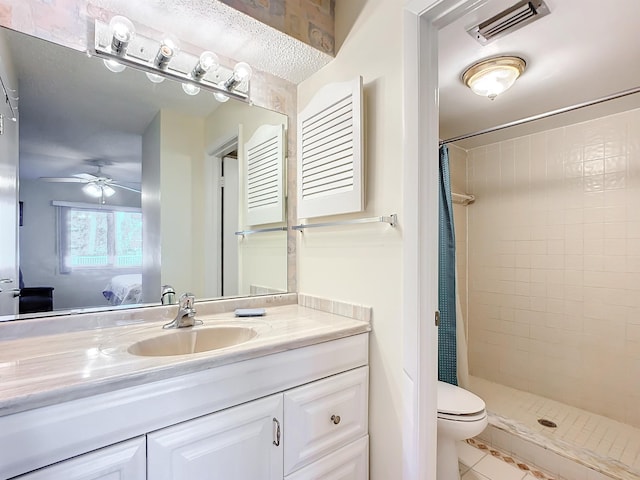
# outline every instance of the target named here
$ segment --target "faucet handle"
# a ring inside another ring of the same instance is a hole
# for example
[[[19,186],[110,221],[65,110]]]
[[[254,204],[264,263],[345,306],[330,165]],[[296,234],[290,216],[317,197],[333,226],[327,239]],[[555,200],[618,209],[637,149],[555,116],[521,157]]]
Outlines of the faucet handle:
[[[188,293],[183,293],[180,297],[179,302],[180,308],[183,308],[193,310],[194,308],[195,299],[195,295],[187,292]]]

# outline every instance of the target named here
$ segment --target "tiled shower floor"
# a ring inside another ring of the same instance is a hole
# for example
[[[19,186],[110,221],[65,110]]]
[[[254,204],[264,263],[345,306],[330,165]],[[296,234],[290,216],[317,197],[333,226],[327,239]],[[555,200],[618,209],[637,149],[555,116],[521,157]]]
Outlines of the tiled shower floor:
[[[537,445],[617,478],[632,479],[640,479],[640,429],[629,426],[617,421],[529,393],[508,387],[476,377],[470,377],[470,390],[483,398],[490,413],[490,423],[496,427]],[[544,427],[537,422],[539,418],[549,419],[557,424],[557,428]]]

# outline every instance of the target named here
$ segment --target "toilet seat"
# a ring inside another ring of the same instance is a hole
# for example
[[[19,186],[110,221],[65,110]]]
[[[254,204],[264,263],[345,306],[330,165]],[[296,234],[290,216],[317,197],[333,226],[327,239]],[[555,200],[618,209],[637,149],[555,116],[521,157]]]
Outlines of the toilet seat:
[[[459,415],[451,414],[440,412],[437,413],[437,418],[450,421],[467,422],[473,422],[478,421],[484,419],[487,415],[485,410],[481,410],[483,411],[472,414]]]
[[[481,398],[469,391],[442,381],[438,381],[437,392],[438,418],[448,420],[470,422],[481,420],[486,416],[485,403]]]

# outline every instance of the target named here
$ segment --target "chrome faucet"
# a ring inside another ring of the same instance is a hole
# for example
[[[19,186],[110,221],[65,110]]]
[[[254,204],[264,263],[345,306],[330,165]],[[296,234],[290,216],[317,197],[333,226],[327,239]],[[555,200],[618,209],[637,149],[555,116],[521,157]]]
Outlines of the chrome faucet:
[[[194,307],[195,297],[192,293],[185,293],[180,296],[178,304],[179,306],[177,314],[174,320],[162,326],[164,329],[190,327],[194,326],[196,323],[195,317],[196,311]]]
[[[161,305],[170,305],[175,304],[175,295],[176,293],[174,289],[171,285],[163,285],[161,295]]]

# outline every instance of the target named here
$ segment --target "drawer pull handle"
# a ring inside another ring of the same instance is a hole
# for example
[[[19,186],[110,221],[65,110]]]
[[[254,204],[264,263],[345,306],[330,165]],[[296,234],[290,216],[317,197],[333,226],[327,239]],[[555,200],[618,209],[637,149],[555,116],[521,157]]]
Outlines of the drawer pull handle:
[[[281,445],[280,444],[281,431],[279,422],[274,416],[273,421],[276,426],[276,432],[275,437],[277,438],[273,441],[273,445],[277,446]]]
[[[340,423],[341,419],[341,417],[337,415],[332,415],[331,417],[331,421],[336,425],[338,425]]]

